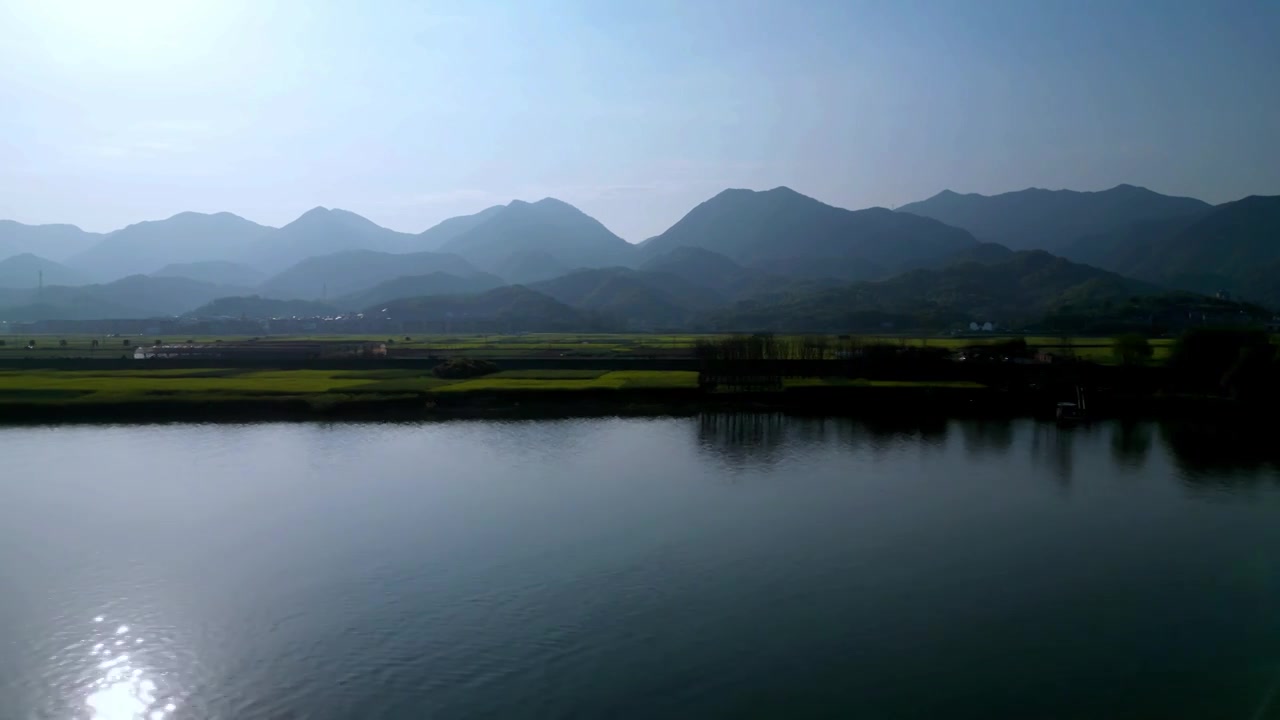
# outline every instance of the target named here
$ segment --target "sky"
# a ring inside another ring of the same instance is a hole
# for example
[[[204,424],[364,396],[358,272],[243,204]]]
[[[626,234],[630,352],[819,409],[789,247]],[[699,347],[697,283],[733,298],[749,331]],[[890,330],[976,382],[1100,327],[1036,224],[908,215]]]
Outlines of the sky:
[[[1280,194],[1280,2],[1149,0],[783,0],[489,0],[474,3],[397,0],[0,0],[0,217],[34,224],[66,221],[97,232],[185,211],[229,211],[264,224],[283,225],[314,206],[343,207],[396,230],[418,232],[443,219],[518,199],[558,198],[575,205],[632,242],[660,233],[694,206],[728,186],[766,190],[781,185],[848,209],[901,205],[947,189],[988,194],[1032,187],[1100,190],[1123,182],[1218,203],[1253,194]]]

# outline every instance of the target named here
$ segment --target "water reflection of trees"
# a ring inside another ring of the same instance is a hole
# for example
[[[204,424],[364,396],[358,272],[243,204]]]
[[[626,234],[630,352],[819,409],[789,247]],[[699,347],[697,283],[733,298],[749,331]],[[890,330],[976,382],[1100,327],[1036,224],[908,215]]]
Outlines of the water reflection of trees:
[[[785,440],[785,425],[788,420],[782,413],[702,413],[698,419],[698,433],[699,447],[731,465],[740,465],[747,463],[773,464],[778,460]]]
[[[1074,464],[1075,441],[1078,435],[1087,431],[1085,427],[1064,426],[1054,423],[1034,423],[1031,441],[1031,461],[1046,466],[1063,486],[1069,485],[1072,479]]]
[[[1179,421],[1161,423],[1160,428],[1160,439],[1169,450],[1185,482],[1195,485],[1217,485],[1247,483],[1264,481],[1280,482],[1280,447],[1271,424]]]
[[[862,419],[854,424],[855,433],[858,429],[873,450],[882,451],[898,447],[905,441],[915,441],[921,450],[940,449],[945,445],[948,429],[948,420],[942,417],[926,416],[911,417],[891,415],[886,417]]]
[[[1120,466],[1129,469],[1141,469],[1147,462],[1153,442],[1153,425],[1149,422],[1139,422],[1131,420],[1120,420],[1113,425],[1110,441],[1112,459]]]
[[[873,457],[906,449],[916,453],[943,452],[952,425],[961,439],[966,456],[975,462],[1016,453],[1029,453],[1031,461],[1064,486],[1071,484],[1080,454],[1094,457],[1108,446],[1110,461],[1118,471],[1138,472],[1147,467],[1153,452],[1168,453],[1184,482],[1199,485],[1217,485],[1272,481],[1280,483],[1280,444],[1271,435],[1269,425],[1253,423],[1114,421],[1082,426],[1064,426],[1049,422],[1026,423],[1007,419],[969,419],[950,422],[944,419],[889,416],[870,418],[789,416],[781,413],[706,413],[698,417],[698,438],[700,450],[733,467],[771,466],[790,456],[821,452],[866,453]]]
[[[978,419],[960,422],[959,425],[966,454],[972,457],[1000,455],[1008,454],[1014,442],[1013,422],[1009,419]]]
[[[823,448],[837,447],[846,452],[865,448],[875,454],[901,447],[903,442],[917,443],[920,450],[939,449],[945,444],[948,423],[942,419],[921,419],[881,418],[873,420],[857,420],[849,418],[791,416],[779,413],[703,413],[698,420],[699,448],[730,465],[771,465],[789,455],[816,452]]]

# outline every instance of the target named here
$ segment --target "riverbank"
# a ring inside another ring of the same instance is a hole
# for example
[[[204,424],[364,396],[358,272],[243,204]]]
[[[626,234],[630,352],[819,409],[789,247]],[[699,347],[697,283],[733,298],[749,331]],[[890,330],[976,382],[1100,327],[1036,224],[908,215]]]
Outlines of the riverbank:
[[[386,420],[600,416],[604,415],[649,416],[691,415],[706,412],[775,412],[830,416],[975,417],[1052,416],[1063,389],[1044,386],[997,386],[962,380],[909,381],[839,378],[792,378],[771,391],[741,392],[699,387],[697,372],[681,371],[537,370],[508,371],[471,379],[440,379],[418,370],[258,370],[238,368],[187,368],[175,369],[71,371],[59,370],[0,371],[0,423],[125,422],[180,421],[220,422],[335,419]],[[1090,417],[1250,417],[1254,407],[1217,397],[1128,393],[1111,390],[1090,396]]]
[[[249,421],[261,419],[419,419],[469,417],[498,418],[622,415],[643,416],[691,415],[708,411],[788,411],[829,414],[868,412],[883,414],[1009,412],[1000,395],[978,385],[837,382],[829,386],[809,384],[766,393],[737,393],[699,389],[695,378],[670,378],[621,381],[615,378],[567,379],[497,378],[438,385],[429,389],[409,390],[403,383],[346,387],[321,391],[255,391],[251,389],[208,389],[208,380],[190,383],[186,389],[138,389],[140,384],[111,379],[110,388],[92,393],[79,388],[0,389],[0,423],[182,420],[195,421]]]

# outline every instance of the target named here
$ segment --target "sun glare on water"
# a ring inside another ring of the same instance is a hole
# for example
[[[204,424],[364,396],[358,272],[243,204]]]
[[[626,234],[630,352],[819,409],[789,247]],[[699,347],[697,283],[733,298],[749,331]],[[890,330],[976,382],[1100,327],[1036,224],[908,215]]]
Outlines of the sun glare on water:
[[[130,637],[130,627],[122,625],[104,637],[119,638],[113,642],[99,642],[94,644],[89,654],[96,663],[96,676],[84,700],[89,720],[169,720],[178,706],[175,702],[158,697],[158,687],[147,671],[130,653],[129,649],[144,644],[144,637]],[[99,615],[94,622],[102,622]]]

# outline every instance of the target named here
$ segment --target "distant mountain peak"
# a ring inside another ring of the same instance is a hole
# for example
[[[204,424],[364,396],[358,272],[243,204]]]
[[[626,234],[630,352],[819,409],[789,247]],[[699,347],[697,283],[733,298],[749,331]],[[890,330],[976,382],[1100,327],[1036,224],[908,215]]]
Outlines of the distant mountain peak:
[[[576,210],[578,209],[567,202],[551,197],[546,197],[532,204],[537,206],[563,208],[568,208]]]
[[[746,201],[751,198],[766,198],[773,199],[802,200],[817,203],[821,202],[786,186],[779,186],[766,190],[756,190],[748,188],[726,188],[702,204],[735,199]]]
[[[598,267],[625,263],[632,246],[577,208],[561,200],[548,197],[532,203],[516,199],[490,216],[475,215],[449,221],[460,231],[452,232],[453,228],[445,228],[439,234],[448,237],[439,249],[457,253],[487,271],[502,275],[518,270],[516,277],[530,275],[521,267],[537,265],[540,269],[533,276],[542,276],[544,268]],[[530,250],[547,254],[530,263],[528,259]]]
[[[1099,194],[1121,195],[1130,196],[1136,198],[1158,198],[1164,196],[1148,188],[1131,184],[1123,183],[1101,192]]]
[[[329,208],[318,206],[301,215],[286,227],[299,225],[312,226],[339,224],[344,223],[348,225],[357,224],[369,226],[376,226],[373,222],[356,213],[338,208]]]
[[[448,218],[417,235],[423,245],[422,249],[434,250],[465,232],[502,213],[508,208],[503,205],[495,205],[473,214]]]
[[[358,218],[362,220],[367,220],[367,219],[355,212],[340,208],[330,208],[329,213],[334,216],[345,217]]]
[[[32,228],[55,229],[63,229],[78,232],[85,232],[79,226],[66,223],[56,223],[38,224],[30,225],[7,219],[0,219],[0,226],[12,228]]]
[[[902,205],[897,211],[928,217],[969,231],[981,240],[1003,244],[1015,250],[1037,248],[1057,251],[1086,236],[1098,234],[1136,222],[1153,221],[1207,210],[1208,205],[1192,198],[1168,196],[1137,186],[1122,184],[1109,189],[1097,191],[1053,190],[1035,187],[995,195],[959,194],[944,191],[926,200]]]
[[[744,266],[767,268],[773,262],[801,260],[807,274],[811,268],[833,263],[873,276],[886,267],[896,267],[976,244],[968,233],[925,218],[908,216],[883,209],[853,211],[835,207],[784,186],[765,191],[727,189],[694,208],[667,231],[645,242],[642,251],[651,257],[685,245],[716,252]]]
[[[257,224],[233,213],[224,211],[213,213],[206,213],[194,211],[182,211],[164,220],[156,221],[148,221],[139,224],[178,223],[206,223],[214,221],[224,225],[234,223],[248,225],[255,225]]]

